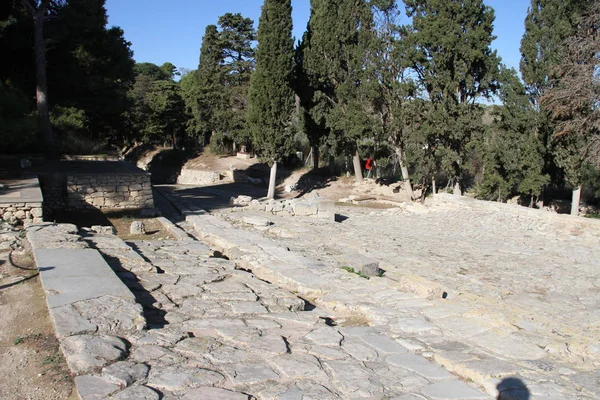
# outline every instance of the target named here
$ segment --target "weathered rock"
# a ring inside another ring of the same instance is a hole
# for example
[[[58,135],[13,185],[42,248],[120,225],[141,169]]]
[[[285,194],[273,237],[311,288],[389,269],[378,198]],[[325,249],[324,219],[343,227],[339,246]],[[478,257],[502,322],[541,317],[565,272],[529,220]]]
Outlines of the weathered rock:
[[[75,377],[75,383],[79,397],[83,400],[99,400],[104,399],[108,396],[116,392],[121,388],[117,385],[113,384],[100,377],[89,375],[83,375]]]
[[[103,378],[112,383],[124,387],[129,386],[135,382],[146,378],[150,368],[146,365],[133,362],[121,361],[123,362],[118,362],[102,369],[102,374]]]
[[[131,223],[130,230],[130,234],[135,235],[143,235],[146,233],[145,230],[145,226],[143,222],[141,221],[134,221]]]
[[[248,395],[231,391],[224,389],[213,387],[203,387],[201,388],[193,389],[186,392],[180,400],[196,400],[200,399],[221,400],[249,400],[250,398]]]
[[[114,226],[110,226],[92,225],[91,230],[97,233],[102,234],[112,235],[116,235],[117,232],[115,227]]]
[[[280,376],[265,364],[255,363],[250,364],[236,364],[224,366],[224,368],[229,378],[235,385],[250,384],[257,384],[278,379]]]
[[[197,368],[190,368],[183,366],[174,366],[160,367],[151,368],[147,383],[148,386],[161,390],[166,390],[174,392],[181,392],[193,388],[210,385],[218,385],[224,381],[224,376],[217,372],[205,369]]]
[[[273,222],[266,218],[257,216],[244,216],[242,219],[243,222],[249,225],[256,226],[260,227],[273,225]]]
[[[457,380],[442,380],[442,381],[429,385],[422,389],[422,393],[429,398],[437,400],[480,400],[489,399],[489,397],[481,393],[464,383]]]
[[[126,343],[118,337],[106,336],[78,335],[64,338],[61,343],[61,347],[66,358],[67,363],[72,372],[76,374],[84,374],[107,365],[122,358],[127,356],[128,352]]]
[[[145,386],[137,385],[126,388],[110,397],[110,399],[119,400],[159,400],[160,398],[159,394],[153,390]]]

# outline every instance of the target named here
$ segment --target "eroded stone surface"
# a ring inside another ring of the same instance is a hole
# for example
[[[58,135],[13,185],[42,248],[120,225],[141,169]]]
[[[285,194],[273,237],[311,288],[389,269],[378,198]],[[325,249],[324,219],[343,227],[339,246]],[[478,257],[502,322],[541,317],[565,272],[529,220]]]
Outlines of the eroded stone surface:
[[[117,360],[124,358],[128,353],[126,343],[121,339],[117,337],[105,336],[79,335],[65,338],[61,341],[61,347],[66,357],[67,363],[72,372],[76,374],[83,374],[98,368],[103,367]]]

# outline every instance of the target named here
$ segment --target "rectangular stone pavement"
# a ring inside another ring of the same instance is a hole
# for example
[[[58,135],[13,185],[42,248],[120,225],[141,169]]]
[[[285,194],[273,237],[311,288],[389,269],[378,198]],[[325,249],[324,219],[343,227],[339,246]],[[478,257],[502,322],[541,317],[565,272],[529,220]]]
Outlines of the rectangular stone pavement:
[[[47,295],[47,302],[50,310],[55,308],[85,300],[107,296],[120,297],[127,300],[135,301],[135,297],[116,275],[97,250],[91,249],[34,249],[34,255],[40,274],[43,287]]]

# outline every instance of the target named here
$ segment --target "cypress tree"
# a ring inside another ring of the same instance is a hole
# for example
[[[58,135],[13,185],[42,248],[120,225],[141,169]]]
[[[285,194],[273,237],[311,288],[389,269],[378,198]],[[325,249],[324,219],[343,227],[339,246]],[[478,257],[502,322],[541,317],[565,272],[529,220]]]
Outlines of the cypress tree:
[[[499,99],[503,105],[494,106],[491,113],[494,118],[490,128],[490,134],[486,136],[482,144],[485,153],[483,158],[485,163],[483,180],[477,189],[477,197],[485,199],[503,201],[512,196],[518,194],[532,207],[535,199],[540,195],[544,186],[548,183],[549,177],[543,173],[543,147],[537,136],[538,114],[531,103],[527,91],[519,79],[515,70],[502,67],[500,78]]]
[[[455,194],[461,194],[464,176],[464,164],[467,146],[475,135],[482,135],[484,130],[482,121],[483,109],[477,104],[477,100],[488,97],[496,90],[499,65],[499,59],[495,51],[491,50],[490,44],[495,38],[493,34],[494,11],[480,0],[449,1],[445,0],[405,0],[408,15],[412,18],[412,25],[406,39],[413,48],[409,60],[414,69],[421,91],[426,93],[427,105],[421,126],[421,130],[426,139],[426,146],[455,183]]]
[[[557,84],[556,68],[562,61],[561,46],[564,40],[575,33],[579,19],[587,0],[532,0],[525,22],[525,32],[521,42],[521,60],[520,67],[522,76],[532,100],[539,113],[539,121],[538,136],[544,146],[545,171],[550,174],[552,181],[557,185],[565,179],[577,189],[580,183],[578,177],[572,173],[577,169],[567,166],[573,164],[572,159],[577,152],[568,148],[572,146],[571,140],[555,140],[555,123],[549,112],[540,101],[548,89]]]
[[[309,126],[316,129],[308,134],[313,146],[318,145],[321,135],[328,134],[327,143],[335,153],[355,154],[355,171],[357,180],[363,179],[358,156],[357,140],[367,135],[372,125],[367,112],[370,105],[365,88],[367,68],[365,56],[373,45],[373,17],[369,4],[363,0],[311,0],[311,15],[301,48],[302,71],[305,76],[305,84],[310,87],[300,90],[302,102],[309,120]]]
[[[525,21],[525,32],[521,42],[521,55],[520,70],[524,81],[533,99],[537,103],[540,97],[551,82],[554,67],[561,61],[560,46],[567,37],[573,34],[585,0],[532,0]]]
[[[188,111],[192,116],[188,125],[188,132],[208,138],[216,129],[216,123],[214,119],[215,113],[224,108],[223,99],[223,74],[221,66],[223,59],[219,43],[219,33],[216,25],[208,25],[205,30],[201,48],[198,69],[191,74],[189,85],[182,79],[182,84],[186,83],[185,88],[185,98]]]
[[[598,107],[600,100],[600,84],[598,80],[600,38],[598,34],[598,24],[600,13],[600,0],[590,1],[577,24],[577,29],[562,42],[559,49],[560,59],[551,71],[553,77],[548,88],[540,99],[541,106],[547,110],[553,124],[554,130],[553,140],[555,161],[563,170],[567,183],[574,188],[571,214],[578,215],[581,187],[584,176],[584,166],[587,161],[600,166],[600,114]]]
[[[258,35],[258,45],[256,53],[256,68],[251,80],[249,95],[248,121],[252,136],[255,149],[260,156],[268,160],[272,167],[269,187],[268,198],[273,198],[277,168],[277,163],[282,161],[284,157],[290,153],[293,141],[291,120],[295,105],[295,101],[293,88],[294,58],[294,52],[292,32],[291,0],[265,0],[259,22]]]

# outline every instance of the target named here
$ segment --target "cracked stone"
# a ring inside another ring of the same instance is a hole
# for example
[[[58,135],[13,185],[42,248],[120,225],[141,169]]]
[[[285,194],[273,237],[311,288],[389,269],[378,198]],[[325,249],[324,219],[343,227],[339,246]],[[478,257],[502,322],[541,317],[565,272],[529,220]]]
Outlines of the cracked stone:
[[[113,362],[126,357],[128,353],[126,343],[121,339],[116,337],[106,336],[78,335],[64,338],[61,343],[62,348],[69,366],[72,371],[77,374],[84,374],[94,369],[103,367]]]

